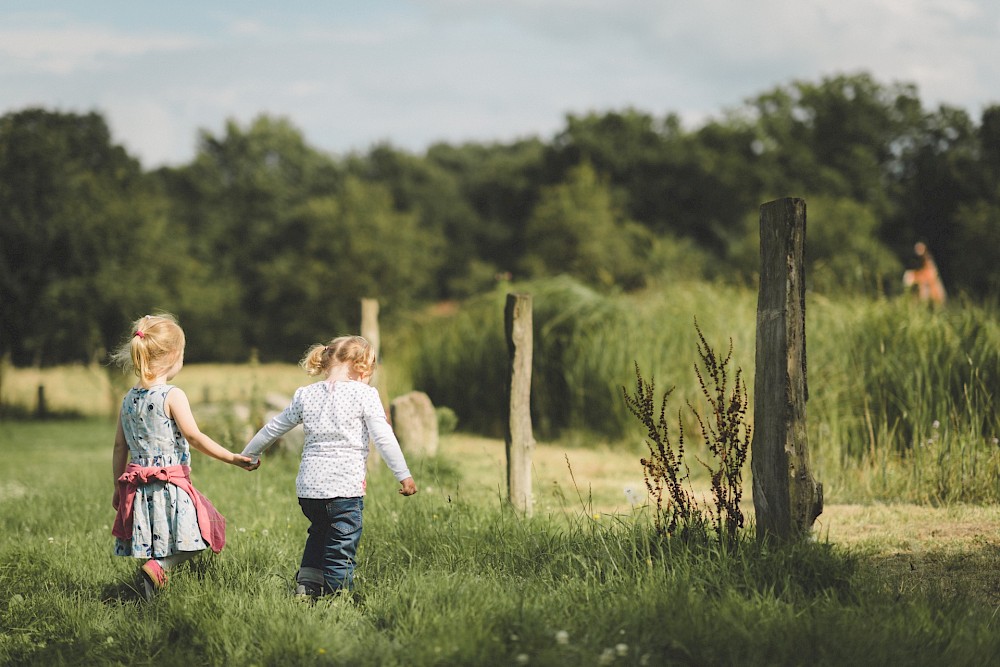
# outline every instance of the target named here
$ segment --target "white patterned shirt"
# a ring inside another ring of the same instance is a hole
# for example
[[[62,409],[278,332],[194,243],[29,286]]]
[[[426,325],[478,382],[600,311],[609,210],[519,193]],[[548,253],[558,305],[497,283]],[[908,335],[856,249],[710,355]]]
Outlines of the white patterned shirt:
[[[366,484],[366,464],[371,440],[398,482],[411,476],[397,438],[388,422],[377,389],[364,383],[355,381],[320,381],[297,389],[288,407],[262,427],[241,453],[256,460],[267,447],[298,424],[304,424],[305,440],[296,485],[297,497],[320,499],[364,496]]]

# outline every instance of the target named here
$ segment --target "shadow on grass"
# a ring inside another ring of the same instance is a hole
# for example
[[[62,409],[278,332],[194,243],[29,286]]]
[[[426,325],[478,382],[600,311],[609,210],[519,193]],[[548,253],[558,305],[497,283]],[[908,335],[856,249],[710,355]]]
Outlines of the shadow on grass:
[[[105,604],[135,604],[142,603],[144,600],[142,595],[137,588],[134,582],[119,580],[107,584],[102,588],[100,598],[101,602]]]
[[[869,577],[868,584],[875,588],[881,587],[886,593],[893,595],[896,601],[917,598],[923,598],[940,603],[949,603],[1000,609],[1000,543],[983,543],[976,548],[958,552],[938,549],[867,555],[864,561],[866,565],[859,573],[861,578]]]

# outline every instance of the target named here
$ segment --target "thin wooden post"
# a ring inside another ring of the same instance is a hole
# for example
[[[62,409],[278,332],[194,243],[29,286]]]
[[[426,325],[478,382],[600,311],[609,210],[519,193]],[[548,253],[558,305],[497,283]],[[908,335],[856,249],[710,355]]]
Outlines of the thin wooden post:
[[[806,401],[808,397],[806,363],[804,253],[806,222],[806,205],[803,199],[785,198],[763,204],[760,210],[760,244],[761,266],[757,316],[753,438],[751,464],[757,533],[759,538],[775,538],[786,541],[807,534],[823,507],[822,486],[810,475],[806,428]]]
[[[379,309],[379,302],[372,298],[361,298],[361,323],[360,332],[361,336],[368,340],[374,349],[376,362],[381,362],[380,350]],[[382,390],[384,370],[379,366],[370,380],[370,385],[379,389],[384,406],[388,407],[388,400]]]
[[[41,419],[47,418],[48,414],[47,400],[45,394],[45,386],[40,384],[37,389],[37,403],[35,417]]]
[[[379,359],[380,351],[380,338],[378,318],[379,316],[379,303],[376,299],[368,298],[361,298],[361,322],[360,333],[362,337],[366,338],[373,347],[376,355],[376,359]]]
[[[508,484],[508,498],[512,505],[527,516],[532,515],[532,452],[534,448],[530,410],[530,397],[533,335],[532,328],[532,297],[528,294],[508,294],[505,309],[505,332],[510,361],[508,377],[509,381],[508,391],[509,407],[506,441]]]

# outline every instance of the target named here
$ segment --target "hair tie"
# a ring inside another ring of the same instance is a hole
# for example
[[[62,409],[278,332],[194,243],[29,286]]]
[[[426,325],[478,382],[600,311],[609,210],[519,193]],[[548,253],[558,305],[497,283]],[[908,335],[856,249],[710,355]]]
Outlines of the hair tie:
[[[134,334],[134,336],[137,336],[142,339],[145,335],[143,331],[141,330],[137,330]]]

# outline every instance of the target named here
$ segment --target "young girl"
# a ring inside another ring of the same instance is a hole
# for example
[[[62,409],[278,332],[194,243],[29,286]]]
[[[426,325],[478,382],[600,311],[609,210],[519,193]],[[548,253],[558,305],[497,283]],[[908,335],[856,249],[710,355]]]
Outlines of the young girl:
[[[407,497],[418,492],[398,442],[387,420],[377,390],[368,384],[376,365],[374,350],[367,340],[359,336],[342,336],[329,342],[312,346],[300,363],[308,374],[326,379],[297,389],[288,407],[264,426],[242,451],[258,463],[260,454],[279,437],[301,422],[304,426],[305,440],[296,486],[300,506],[310,525],[299,569],[296,575],[296,594],[314,599],[322,595],[352,588],[356,553],[362,530],[363,497],[366,489],[366,465],[370,438],[400,485],[399,493]]]
[[[146,315],[133,324],[131,336],[112,355],[113,360],[140,379],[124,397],[116,432],[113,457],[115,487],[112,504],[117,513],[113,529],[116,555],[147,559],[137,574],[136,587],[147,601],[166,585],[168,570],[208,547],[219,553],[225,544],[225,520],[205,497],[191,485],[189,444],[211,457],[251,470],[257,467],[250,459],[227,450],[199,430],[184,391],[167,383],[182,369],[185,335],[171,314]]]

